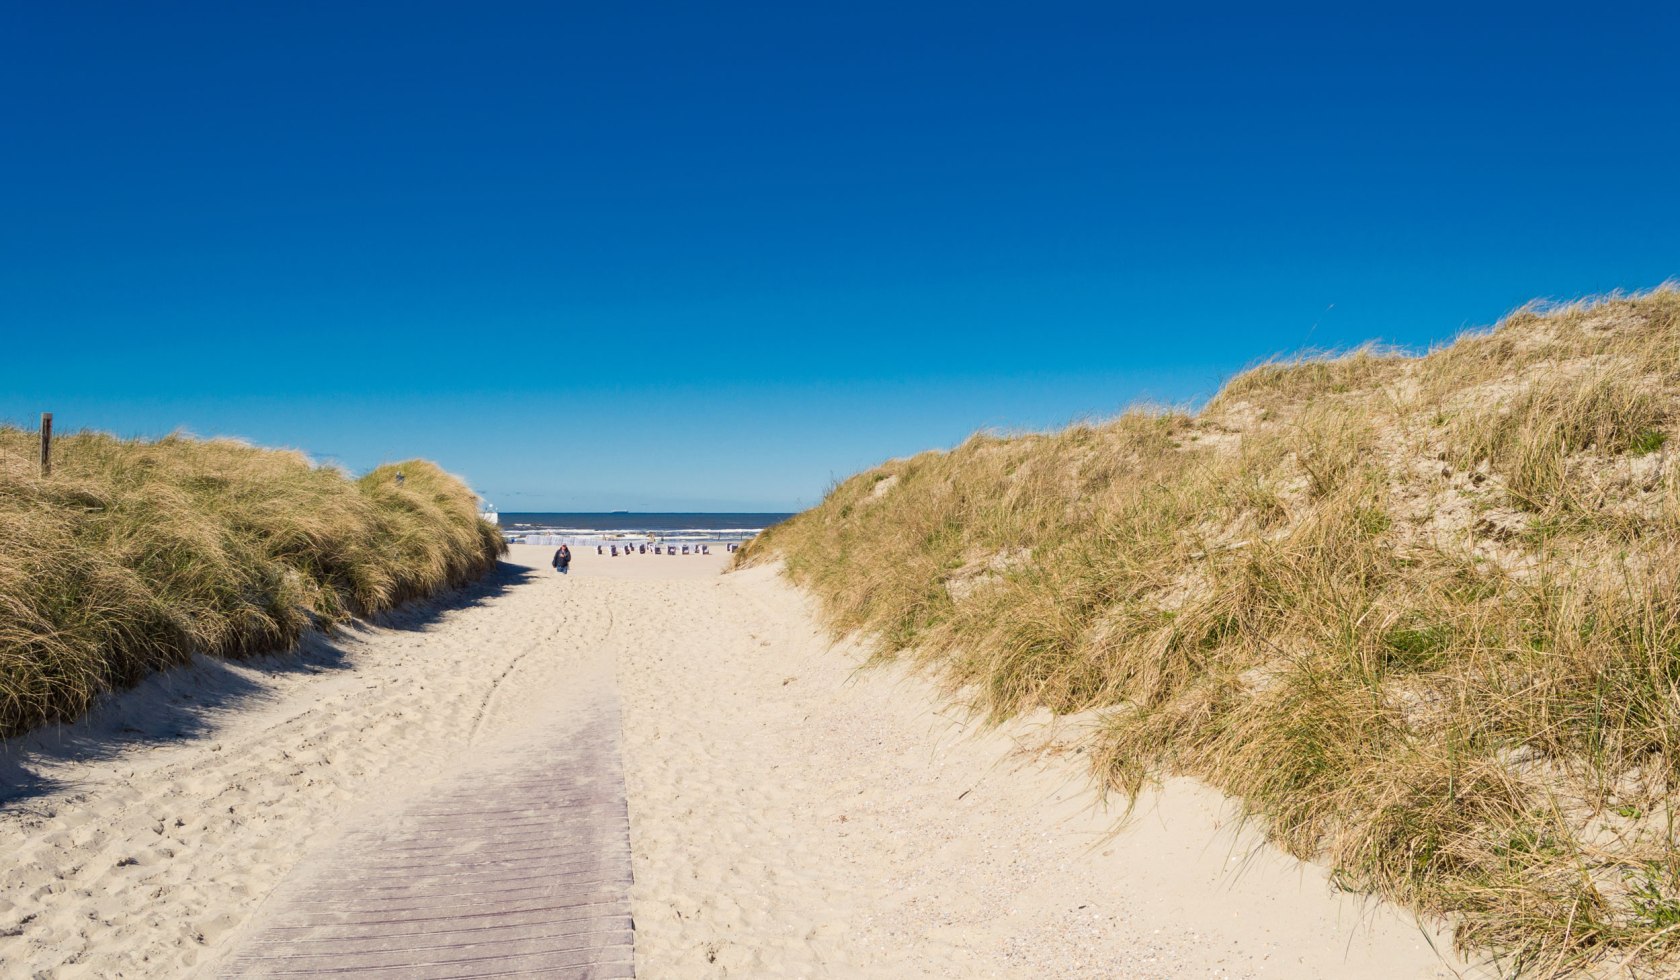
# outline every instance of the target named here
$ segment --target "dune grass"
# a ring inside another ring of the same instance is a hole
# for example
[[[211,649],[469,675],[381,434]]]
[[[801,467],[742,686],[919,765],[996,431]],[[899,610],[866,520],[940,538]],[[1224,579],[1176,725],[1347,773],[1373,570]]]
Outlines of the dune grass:
[[[1675,845],[1680,766],[1680,471],[1669,457],[1680,409],[1680,292],[1670,285],[1647,294],[1520,311],[1496,327],[1420,356],[1376,349],[1262,365],[1237,377],[1199,414],[1140,407],[1108,422],[1044,435],[975,436],[954,450],[893,461],[838,484],[820,506],[764,533],[737,556],[742,564],[774,559],[820,598],[833,630],[874,635],[882,657],[904,654],[937,670],[994,720],[1035,709],[1093,713],[1089,752],[1104,785],[1131,795],[1164,773],[1191,774],[1231,794],[1290,853],[1327,861],[1339,883],[1451,918],[1460,945],[1497,954],[1511,972],[1543,976],[1606,963],[1661,974],[1680,962],[1680,850]]]
[[[53,476],[37,475],[35,433],[0,426],[0,735],[14,735],[46,722],[76,718],[100,695],[200,653],[221,658],[284,650],[312,627],[329,628],[349,616],[373,613],[474,580],[491,569],[505,547],[497,530],[479,519],[475,495],[461,482],[425,460],[382,467],[357,480],[294,452],[259,449],[238,442],[173,436],[154,441],[126,440],[89,432],[55,438]]]

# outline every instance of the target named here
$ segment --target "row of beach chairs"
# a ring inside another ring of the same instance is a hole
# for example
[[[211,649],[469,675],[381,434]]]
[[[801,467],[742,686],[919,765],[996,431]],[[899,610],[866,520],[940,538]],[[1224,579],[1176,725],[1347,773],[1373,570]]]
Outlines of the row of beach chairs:
[[[617,557],[622,554],[627,556],[635,553],[648,554],[650,546],[646,544],[636,545],[605,545],[597,544],[597,555],[607,554],[610,548],[610,556]],[[680,553],[684,555],[694,554],[699,555],[710,555],[710,545],[680,545]],[[678,545],[652,545],[652,553],[656,555],[663,554],[678,555]],[[738,544],[726,544],[727,551],[732,552],[738,550]]]

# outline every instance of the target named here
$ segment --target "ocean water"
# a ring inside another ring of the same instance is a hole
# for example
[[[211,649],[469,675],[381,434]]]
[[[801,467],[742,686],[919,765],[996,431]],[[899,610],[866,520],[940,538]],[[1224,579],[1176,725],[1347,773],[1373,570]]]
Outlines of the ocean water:
[[[749,539],[765,528],[794,515],[785,513],[526,513],[502,512],[500,518],[502,531],[509,542],[552,545],[566,543],[574,546],[631,542],[686,545],[738,543]]]

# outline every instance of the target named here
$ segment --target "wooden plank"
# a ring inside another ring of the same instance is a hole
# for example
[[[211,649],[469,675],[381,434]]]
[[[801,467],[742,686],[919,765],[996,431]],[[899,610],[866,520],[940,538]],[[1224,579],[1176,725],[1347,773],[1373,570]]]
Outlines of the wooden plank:
[[[563,725],[536,737],[485,751],[483,761],[445,779],[406,807],[347,833],[331,849],[293,872],[264,907],[245,940],[218,972],[223,978],[349,976],[428,978],[527,976],[571,978],[629,978],[634,976],[633,926],[629,903],[631,864],[616,692],[606,688]]]
[[[40,429],[40,472],[43,477],[49,477],[51,473],[51,446],[53,422],[53,413],[46,412],[41,414]]]

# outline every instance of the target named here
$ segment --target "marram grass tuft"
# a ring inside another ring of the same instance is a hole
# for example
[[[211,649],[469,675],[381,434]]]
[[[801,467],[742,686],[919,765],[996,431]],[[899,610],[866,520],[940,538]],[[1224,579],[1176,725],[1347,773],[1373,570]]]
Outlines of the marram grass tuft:
[[[460,481],[425,460],[383,467],[357,480],[295,452],[260,449],[230,440],[201,440],[179,436],[143,442],[87,432],[55,438],[53,476],[37,475],[35,433],[0,426],[0,735],[14,735],[46,722],[78,717],[101,695],[200,653],[221,658],[285,650],[313,625],[328,628],[351,615],[373,613],[473,581],[491,569],[506,547],[496,529],[478,518],[475,495]]]

